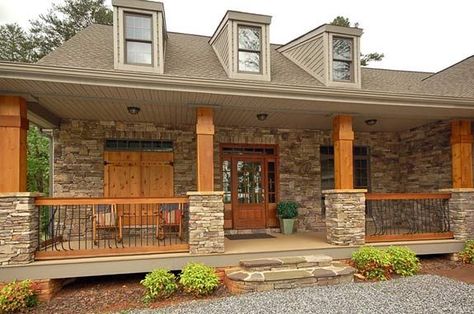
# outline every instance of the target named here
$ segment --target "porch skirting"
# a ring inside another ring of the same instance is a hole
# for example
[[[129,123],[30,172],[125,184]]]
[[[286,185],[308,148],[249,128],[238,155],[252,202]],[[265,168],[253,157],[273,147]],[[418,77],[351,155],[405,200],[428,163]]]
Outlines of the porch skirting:
[[[365,194],[368,190],[356,189],[345,189],[343,190],[328,190],[321,192],[325,195],[326,217],[326,231],[328,243],[336,245],[363,245],[365,242]]]

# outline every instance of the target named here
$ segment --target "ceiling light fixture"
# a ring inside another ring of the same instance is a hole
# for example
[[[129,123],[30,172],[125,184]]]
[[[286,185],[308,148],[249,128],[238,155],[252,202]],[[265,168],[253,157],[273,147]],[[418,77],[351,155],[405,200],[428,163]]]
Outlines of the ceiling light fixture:
[[[365,120],[365,123],[369,126],[373,126],[377,123],[377,119],[367,119],[369,120]]]
[[[265,121],[267,119],[268,115],[267,113],[260,113],[256,115],[257,119],[260,121]]]
[[[137,115],[140,111],[141,109],[138,107],[132,106],[128,106],[130,107],[127,107],[128,112],[133,115]]]

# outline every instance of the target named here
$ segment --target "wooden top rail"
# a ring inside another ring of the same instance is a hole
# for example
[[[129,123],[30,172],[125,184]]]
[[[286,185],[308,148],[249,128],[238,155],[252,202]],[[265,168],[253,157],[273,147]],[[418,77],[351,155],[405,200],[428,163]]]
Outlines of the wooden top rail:
[[[451,199],[451,193],[366,193],[366,200],[412,200],[433,199]]]
[[[105,205],[118,204],[122,205],[135,204],[165,204],[188,203],[189,201],[187,197],[160,198],[158,197],[150,197],[138,198],[124,197],[122,198],[37,198],[34,203],[39,206],[51,205],[55,206],[64,205]]]

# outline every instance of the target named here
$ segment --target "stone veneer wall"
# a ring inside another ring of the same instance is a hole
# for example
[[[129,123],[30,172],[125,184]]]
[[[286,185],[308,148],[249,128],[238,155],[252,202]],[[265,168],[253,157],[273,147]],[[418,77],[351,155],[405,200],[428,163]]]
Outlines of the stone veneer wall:
[[[54,132],[54,196],[103,196],[103,156],[105,139],[110,138],[137,139],[157,139],[172,140],[174,144],[175,175],[175,195],[183,195],[188,191],[196,190],[195,169],[196,148],[195,137],[195,126],[180,126],[179,129],[149,123],[98,121],[66,120],[61,125],[60,129]],[[418,192],[435,191],[439,188],[451,187],[450,142],[449,122],[435,122],[430,124],[399,133],[389,132],[355,132],[355,145],[370,147],[370,170],[371,192]],[[331,132],[326,130],[316,130],[257,128],[216,127],[215,142],[215,182],[216,190],[222,190],[219,148],[219,143],[264,144],[277,144],[279,148],[280,164],[280,199],[294,199],[302,205],[298,222],[298,231],[320,231],[325,229],[324,219],[321,215],[321,176],[319,149],[320,145],[332,145]]]
[[[59,129],[54,131],[54,197],[73,197],[78,196],[99,197],[103,196],[104,158],[104,147],[106,139],[135,139],[172,140],[174,145],[174,182],[176,195],[185,195],[187,191],[196,190],[195,175],[196,144],[193,126],[182,126],[177,129],[166,126],[161,126],[151,123],[100,121],[67,120],[62,122]]]
[[[34,205],[36,193],[24,193],[6,193],[0,194],[0,265],[19,264],[29,263],[34,261],[34,254],[38,246],[38,238],[39,222],[38,211]]]
[[[400,192],[435,192],[443,188],[448,188],[452,186],[451,167],[450,125],[448,121],[438,121],[400,133]]]
[[[332,145],[331,132],[319,130],[306,130],[263,128],[231,128],[217,127],[215,137],[215,185],[217,190],[222,190],[222,184],[219,154],[219,143],[260,144],[277,144],[279,148],[280,174],[280,199],[294,199],[301,205],[297,231],[325,231],[325,223],[321,213],[321,190],[320,145]],[[382,132],[372,133],[356,133],[355,145],[370,146],[372,192],[399,192],[399,164],[398,160],[399,140],[397,133]]]

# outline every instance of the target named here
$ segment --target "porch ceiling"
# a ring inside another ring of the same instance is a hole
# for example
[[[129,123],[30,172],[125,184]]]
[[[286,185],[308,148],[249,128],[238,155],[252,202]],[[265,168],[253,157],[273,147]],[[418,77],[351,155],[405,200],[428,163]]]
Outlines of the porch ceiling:
[[[43,121],[48,120],[50,127],[57,118],[96,120],[139,121],[176,125],[190,125],[195,123],[195,106],[216,106],[215,121],[217,126],[271,127],[288,128],[331,129],[331,117],[336,114],[348,114],[354,116],[354,127],[356,131],[397,131],[409,129],[436,120],[458,118],[474,118],[474,102],[459,99],[459,105],[446,105],[439,99],[421,100],[415,95],[411,98],[404,94],[397,98],[393,95],[378,95],[376,99],[369,95],[350,96],[353,91],[343,90],[336,92],[295,91],[280,93],[248,88],[237,90],[226,87],[204,92],[203,88],[193,87],[185,88],[162,83],[149,84],[145,87],[130,87],[121,81],[105,83],[89,79],[82,81],[78,78],[71,79],[75,82],[63,82],[55,78],[36,78],[0,77],[0,94],[14,94],[23,95],[31,102],[29,114],[33,121],[46,128],[48,124]],[[132,105],[138,106],[143,110],[137,115],[133,116],[128,113],[126,107]],[[262,112],[269,113],[268,119],[264,122],[256,120],[256,114]],[[378,119],[378,124],[370,127],[363,122],[368,119]]]

